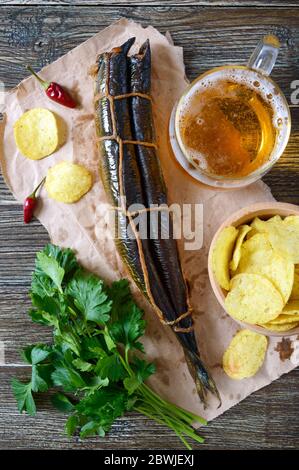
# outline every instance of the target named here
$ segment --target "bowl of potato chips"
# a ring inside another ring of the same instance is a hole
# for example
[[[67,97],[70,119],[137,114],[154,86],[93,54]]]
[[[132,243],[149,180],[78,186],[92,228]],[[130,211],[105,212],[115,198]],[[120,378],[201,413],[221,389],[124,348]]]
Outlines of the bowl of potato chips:
[[[208,266],[210,281],[214,292],[218,300],[227,313],[240,324],[250,330],[270,336],[288,336],[299,334],[299,207],[291,204],[272,202],[251,205],[231,215],[218,229],[212,240],[209,253]]]

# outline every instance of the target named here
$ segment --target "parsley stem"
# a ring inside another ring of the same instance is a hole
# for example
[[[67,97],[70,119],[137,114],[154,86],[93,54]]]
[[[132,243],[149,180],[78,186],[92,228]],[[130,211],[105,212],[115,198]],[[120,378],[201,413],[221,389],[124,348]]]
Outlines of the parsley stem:
[[[134,375],[133,371],[132,370],[129,365],[129,363],[125,360],[124,359],[122,355],[118,352],[117,353],[117,354],[119,357],[122,364],[127,372],[130,376],[130,377]]]
[[[167,410],[165,410],[165,415],[160,407],[154,406],[155,414],[150,411],[144,406],[139,406],[134,408],[135,409],[161,424],[165,424],[175,432],[185,445],[187,444],[187,448],[192,449],[186,442],[182,435],[183,433],[187,436],[200,443],[204,443],[204,439],[196,433],[193,429],[190,424],[188,426],[180,420],[171,415],[167,415]],[[146,403],[148,406],[152,407],[152,404]]]
[[[161,416],[162,422],[170,427],[177,433],[186,435],[201,443],[204,441],[202,437],[200,437],[192,427],[192,423],[193,419],[189,417],[184,414],[184,410],[174,405],[168,406],[172,404],[165,402],[166,405],[162,404],[157,400],[152,400],[151,394],[147,393],[152,391],[148,389],[145,399],[145,403],[149,406],[154,409],[156,414]]]
[[[167,401],[162,398],[155,392],[149,387],[145,384],[141,384],[143,385],[141,387],[145,389],[161,403],[162,403],[166,406],[171,408],[174,412],[178,410],[182,413],[189,417],[191,419],[200,423],[204,425],[207,425],[207,421],[203,418],[189,411],[175,405],[174,404]]]
[[[163,406],[167,408],[184,420],[189,424],[193,422],[193,421],[197,421],[201,423],[202,424],[206,424],[206,421],[202,418],[190,412],[171,403],[166,401],[160,397],[151,389],[147,386],[147,385],[143,384],[138,388],[141,389],[148,396],[149,396],[154,400],[161,406]]]
[[[179,438],[181,440],[188,450],[192,450],[192,448],[187,442],[182,435],[172,423],[164,417],[159,418],[156,414],[153,414],[143,407],[135,407],[134,409],[144,415],[160,424],[165,425],[165,424],[171,429],[172,429]]]
[[[125,360],[128,365],[129,365],[129,350],[127,346],[126,345],[125,352]]]
[[[180,433],[179,432],[175,427],[172,427],[173,430],[178,437],[183,443],[188,450],[192,450],[192,449],[191,445],[187,442],[183,435]]]
[[[140,395],[140,398],[149,406],[155,410],[155,414],[150,413],[142,407],[135,407],[133,408],[141,412],[150,418],[160,423],[166,425],[173,430],[183,443],[189,450],[192,449],[183,436],[184,434],[201,443],[205,440],[196,434],[192,427],[192,422],[197,421],[202,424],[206,424],[206,421],[202,418],[167,401],[162,398],[149,387],[143,383],[138,388],[136,392]],[[125,360],[120,352],[117,352],[124,367],[130,376],[135,375],[129,364],[128,351],[126,348],[125,353]]]

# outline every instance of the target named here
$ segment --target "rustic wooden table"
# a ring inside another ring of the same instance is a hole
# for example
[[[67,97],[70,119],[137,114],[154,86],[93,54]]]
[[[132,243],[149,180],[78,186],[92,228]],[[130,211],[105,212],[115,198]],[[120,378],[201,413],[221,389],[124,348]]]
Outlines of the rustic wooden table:
[[[187,76],[191,79],[211,67],[228,63],[244,63],[259,39],[266,33],[276,33],[283,44],[273,76],[291,103],[291,82],[299,78],[299,0],[287,1],[233,1],[151,0],[128,1],[88,0],[55,1],[25,0],[1,0],[0,47],[0,78],[8,88],[15,86],[27,74],[23,66],[28,62],[38,69],[56,59],[120,17],[131,18],[145,25],[150,23],[164,33],[169,30],[175,43],[184,47]],[[45,339],[43,329],[33,325],[25,314],[29,306],[27,294],[36,251],[42,248],[49,240],[45,229],[36,221],[29,226],[23,224],[21,206],[16,203],[2,179],[0,180],[0,340],[5,343],[5,364],[0,364],[0,448],[41,448],[144,449],[179,448],[180,444],[175,435],[163,427],[135,414],[131,414],[118,421],[105,439],[91,439],[81,442],[75,438],[70,440],[63,435],[64,417],[52,409],[48,398],[39,403],[39,412],[35,418],[19,415],[9,386],[12,376],[26,377],[28,371],[20,361],[18,350],[26,344]],[[299,368],[256,393],[211,423],[204,431],[206,443],[198,448],[212,449],[299,448]],[[293,124],[290,142],[281,160],[264,179],[278,200],[299,204],[299,106],[294,103],[291,107]]]

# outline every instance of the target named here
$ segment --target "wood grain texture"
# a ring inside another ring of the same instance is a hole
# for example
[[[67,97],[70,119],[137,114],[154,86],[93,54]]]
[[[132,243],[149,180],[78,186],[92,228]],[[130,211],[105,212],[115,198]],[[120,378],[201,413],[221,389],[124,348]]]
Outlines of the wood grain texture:
[[[170,31],[175,44],[184,47],[184,52],[187,76],[191,79],[212,67],[228,63],[246,63],[258,40],[266,33],[276,33],[282,41],[282,48],[273,75],[288,98],[291,91],[290,82],[298,77],[299,57],[298,53],[299,41],[299,10],[294,11],[290,8],[277,9],[267,8],[230,8],[225,10],[221,8],[181,7],[164,6],[160,7],[128,7],[112,8],[108,6],[104,8],[91,7],[85,8],[76,6],[72,7],[21,7],[17,8],[2,6],[0,39],[2,46],[2,58],[0,66],[0,77],[8,88],[15,85],[28,74],[24,67],[24,62],[28,62],[38,68],[56,59],[112,22],[122,17],[131,18],[145,25],[149,22],[163,33]]]
[[[114,2],[90,0],[85,2],[74,0],[69,2],[9,1],[1,2],[0,49],[0,78],[8,88],[15,86],[26,74],[24,65],[29,62],[37,69],[59,57],[120,17],[131,18],[145,25],[149,22],[163,32],[170,31],[176,45],[183,46],[187,73],[190,80],[213,66],[228,63],[245,63],[259,38],[269,31],[279,35],[283,43],[274,77],[290,100],[290,82],[299,78],[299,17],[298,2],[258,1],[235,1],[193,2],[189,0],[173,1],[118,1]],[[49,396],[38,402],[39,412],[35,419],[18,414],[10,388],[11,377],[27,378],[29,371],[21,362],[18,351],[26,344],[39,341],[47,341],[50,337],[47,329],[31,323],[26,314],[30,303],[27,295],[36,252],[50,240],[45,230],[37,221],[27,226],[22,223],[22,205],[16,204],[1,177],[0,188],[0,340],[5,344],[5,364],[0,366],[0,448],[53,448],[138,449],[181,448],[176,436],[163,427],[135,414],[131,414],[117,421],[106,439],[89,439],[83,442],[76,438],[70,440],[63,435],[64,416],[54,411],[51,406]],[[299,396],[298,387],[299,371],[298,369],[255,393],[212,423],[201,432],[207,438],[203,448],[221,449],[252,448],[299,448]],[[291,109],[293,124],[291,138],[284,155],[264,179],[270,186],[276,199],[299,204],[299,106]]]
[[[270,6],[280,7],[284,8],[290,6],[298,7],[298,3],[294,0],[286,0],[282,2],[281,0],[250,0],[252,1],[244,0],[177,0],[117,0],[113,2],[114,7],[123,6],[173,6],[177,7],[184,6],[222,6],[226,8],[231,6],[256,7],[262,6],[266,7]],[[62,6],[102,6],[106,5],[111,7],[111,0],[48,0],[43,2],[42,0],[1,0],[0,3],[4,5],[14,6],[43,5],[46,3],[47,5]]]

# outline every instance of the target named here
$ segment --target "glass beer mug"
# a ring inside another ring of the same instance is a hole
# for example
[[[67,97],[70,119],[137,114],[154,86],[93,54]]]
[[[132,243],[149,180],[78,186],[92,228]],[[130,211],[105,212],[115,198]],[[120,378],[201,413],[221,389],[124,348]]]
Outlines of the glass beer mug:
[[[248,185],[263,176],[281,156],[289,139],[291,124],[290,111],[285,97],[275,82],[269,78],[278,54],[279,42],[275,36],[266,36],[258,45],[249,60],[247,66],[229,65],[215,68],[203,74],[190,84],[174,108],[170,120],[170,140],[175,157],[184,169],[199,181],[210,186],[222,188],[236,188]]]

